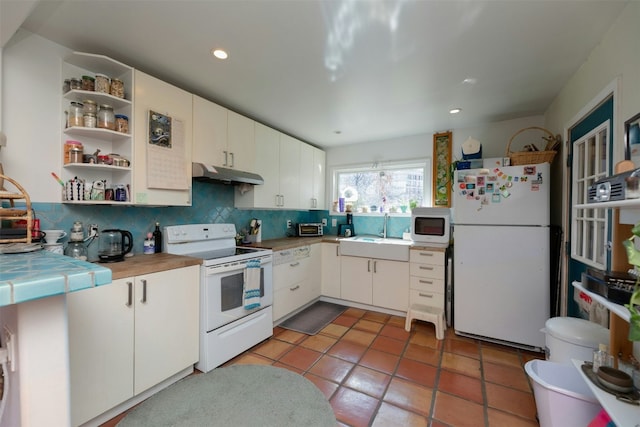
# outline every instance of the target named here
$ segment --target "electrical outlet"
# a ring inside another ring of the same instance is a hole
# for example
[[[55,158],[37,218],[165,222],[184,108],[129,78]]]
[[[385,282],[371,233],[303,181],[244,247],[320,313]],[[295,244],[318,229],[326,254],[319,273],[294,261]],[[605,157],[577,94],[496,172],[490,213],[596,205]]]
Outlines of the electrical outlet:
[[[99,236],[98,229],[98,225],[96,224],[90,224],[89,227],[89,237],[97,237]]]
[[[337,220],[336,218],[332,218],[332,227],[336,227],[337,225]]]
[[[326,218],[322,218],[322,224],[323,226],[327,226],[327,220]]]
[[[288,229],[292,228],[292,222],[291,220],[287,220],[286,223],[286,225]]]

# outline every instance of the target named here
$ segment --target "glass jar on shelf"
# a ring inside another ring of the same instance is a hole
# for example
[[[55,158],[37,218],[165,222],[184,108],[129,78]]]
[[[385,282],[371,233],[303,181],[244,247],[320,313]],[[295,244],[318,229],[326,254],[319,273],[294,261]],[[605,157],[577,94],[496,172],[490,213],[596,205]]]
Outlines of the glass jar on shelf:
[[[80,80],[76,78],[71,78],[70,81],[70,89],[73,90],[79,90],[82,88],[82,84]]]
[[[95,114],[97,114],[97,105],[95,101],[91,100],[84,100],[83,103],[83,110],[84,114],[90,113]]]
[[[95,77],[95,91],[97,92],[106,93],[110,93],[110,85],[111,85],[109,77],[103,74],[96,74]]]
[[[119,98],[124,98],[124,82],[121,80],[116,78],[112,78],[114,79],[111,79],[111,83],[110,94]]]
[[[67,122],[68,127],[73,127],[77,126],[79,127],[84,126],[83,111],[83,105],[81,102],[71,101],[68,111],[68,124]]]
[[[82,78],[82,85],[81,83],[82,90],[89,91],[94,91],[95,83],[95,79],[92,77],[87,75],[83,75]]]
[[[97,127],[100,128],[112,130],[115,130],[115,114],[112,106],[105,104],[101,104],[97,114]]]

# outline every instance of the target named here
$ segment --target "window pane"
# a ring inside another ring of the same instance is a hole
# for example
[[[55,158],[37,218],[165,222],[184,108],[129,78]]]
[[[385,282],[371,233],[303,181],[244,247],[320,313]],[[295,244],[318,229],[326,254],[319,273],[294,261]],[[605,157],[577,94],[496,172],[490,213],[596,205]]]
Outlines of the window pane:
[[[363,169],[347,171],[340,171],[336,173],[336,198],[344,197],[346,205],[351,205],[354,211],[361,211],[364,206],[371,211],[381,212],[388,211],[393,207],[398,208],[409,205],[414,202],[416,206],[424,206],[424,185],[425,167],[390,167],[382,169],[371,168],[370,170]]]

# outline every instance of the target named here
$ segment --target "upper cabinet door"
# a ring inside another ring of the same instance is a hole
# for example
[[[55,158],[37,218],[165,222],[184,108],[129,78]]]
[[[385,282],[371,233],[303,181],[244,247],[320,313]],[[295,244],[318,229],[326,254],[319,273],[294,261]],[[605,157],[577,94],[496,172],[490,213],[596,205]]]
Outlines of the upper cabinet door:
[[[301,208],[308,209],[314,209],[313,181],[314,169],[313,153],[314,147],[304,143],[300,145],[300,159],[299,161],[300,165],[299,186],[300,194],[299,199]]]
[[[193,94],[193,146],[192,161],[215,166],[224,166],[226,161],[225,156],[225,151],[227,151],[227,131],[228,111],[226,108]]]
[[[326,154],[324,151],[314,147],[313,150],[313,189],[314,209],[326,209],[325,183],[326,175],[325,169],[326,167]]]
[[[302,142],[290,136],[280,133],[280,193],[282,196],[282,208],[296,209],[300,208],[300,183],[299,179],[300,173],[300,149]]]
[[[135,130],[135,150],[134,191],[133,200],[137,205],[180,206],[191,206],[191,167],[193,134],[192,101],[192,94],[156,78],[136,70],[135,75],[135,97],[136,101],[135,110],[136,123]],[[151,135],[165,132],[170,129],[171,141],[159,140]],[[171,124],[169,128],[165,118],[170,118]],[[151,118],[151,112],[157,113]]]
[[[228,133],[227,156],[227,162],[224,166],[240,170],[253,172],[255,163],[255,121],[229,110],[228,113]]]

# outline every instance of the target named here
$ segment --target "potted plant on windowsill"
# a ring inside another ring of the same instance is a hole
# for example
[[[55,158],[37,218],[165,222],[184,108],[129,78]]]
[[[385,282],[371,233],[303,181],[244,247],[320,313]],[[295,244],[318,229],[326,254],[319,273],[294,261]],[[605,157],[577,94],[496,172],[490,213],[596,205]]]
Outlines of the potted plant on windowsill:
[[[640,223],[637,223],[632,229],[632,236],[625,240],[623,243],[627,253],[628,262],[633,265],[636,272],[636,282],[633,293],[628,304],[624,305],[630,311],[629,328],[629,341],[640,341],[640,313],[639,309],[640,305],[640,251],[636,247],[634,241],[636,237],[640,237]]]

